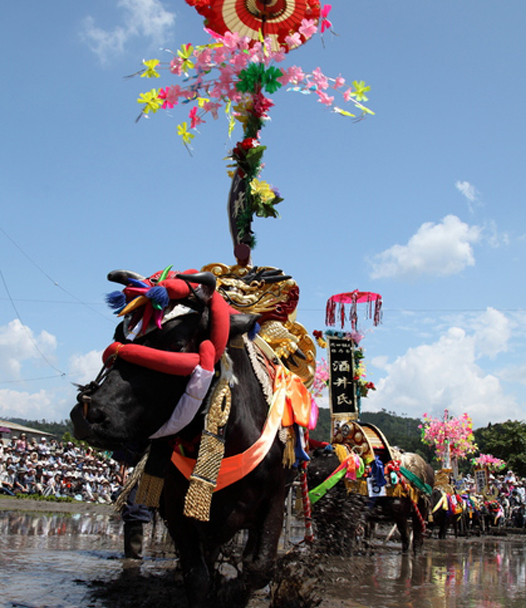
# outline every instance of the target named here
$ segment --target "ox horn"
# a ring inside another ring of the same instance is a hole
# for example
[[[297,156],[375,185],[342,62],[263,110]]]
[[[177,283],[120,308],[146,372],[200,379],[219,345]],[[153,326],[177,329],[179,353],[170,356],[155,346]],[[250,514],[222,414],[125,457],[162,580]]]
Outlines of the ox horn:
[[[216,285],[216,277],[210,272],[206,271],[193,274],[177,274],[176,278],[183,280],[188,283],[193,283],[197,284],[202,285],[205,289],[206,298],[209,299],[215,291]]]
[[[114,270],[107,275],[107,279],[112,282],[115,282],[127,286],[129,283],[129,279],[136,279],[142,281],[146,278],[135,272],[127,270]]]

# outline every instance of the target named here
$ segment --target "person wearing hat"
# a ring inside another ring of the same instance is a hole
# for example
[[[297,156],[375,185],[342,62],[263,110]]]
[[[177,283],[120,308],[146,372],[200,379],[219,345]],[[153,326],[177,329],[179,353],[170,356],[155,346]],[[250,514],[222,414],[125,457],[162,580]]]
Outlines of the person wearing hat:
[[[6,463],[5,467],[0,473],[0,493],[6,494],[14,497],[15,469],[14,465]],[[11,461],[10,456],[7,460]]]
[[[29,487],[27,483],[26,477],[27,471],[25,467],[20,467],[17,471],[15,475],[14,484],[14,490],[15,494],[29,494]]]
[[[22,433],[17,441],[15,446],[15,450],[20,453],[22,453],[26,452],[27,448],[27,438],[25,433]]]
[[[41,437],[39,442],[37,446],[37,450],[40,455],[49,454],[50,450],[50,449],[47,443],[47,439],[45,437]]]

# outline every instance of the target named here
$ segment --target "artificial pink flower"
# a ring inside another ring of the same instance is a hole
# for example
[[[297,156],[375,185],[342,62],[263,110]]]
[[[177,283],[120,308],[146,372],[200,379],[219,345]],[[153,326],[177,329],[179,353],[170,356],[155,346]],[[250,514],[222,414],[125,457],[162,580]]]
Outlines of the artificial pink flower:
[[[172,85],[166,89],[166,99],[167,103],[174,105],[178,105],[178,98],[184,95],[184,92],[179,85]]]
[[[317,27],[315,19],[303,19],[300,27],[298,31],[302,35],[307,39],[311,38],[317,31]]]
[[[214,120],[218,120],[218,110],[221,106],[221,104],[212,102],[205,102],[203,105],[203,110],[204,108],[205,112],[210,112],[212,115]]]
[[[285,42],[289,48],[289,49],[293,49],[300,46],[302,43],[301,35],[297,32],[294,33],[290,35],[289,35],[285,38]]]
[[[290,83],[295,85],[299,85],[305,77],[305,75],[301,67],[296,66],[292,66],[286,70],[282,70],[284,74],[283,77],[278,78],[278,81],[284,84]],[[283,82],[284,79],[288,82]]]
[[[343,94],[344,101],[348,102],[352,97],[352,92],[353,94],[352,88],[349,87]]]
[[[190,129],[194,129],[200,124],[206,122],[202,120],[200,116],[196,115],[198,110],[197,106],[194,106],[189,113],[189,117],[191,120],[191,124]]]
[[[335,89],[337,89],[341,87],[345,84],[345,80],[343,77],[339,76],[335,79],[334,88]]]
[[[312,73],[312,79],[315,84],[319,90],[326,90],[329,86],[328,80],[322,72],[318,66]]]
[[[196,57],[195,66],[197,70],[201,70],[206,71],[212,67],[213,67],[212,54],[211,50],[207,48],[203,48],[200,52],[196,52]]]
[[[168,108],[170,109],[174,107],[173,103],[167,101],[167,93],[169,89],[169,87],[164,88],[166,89],[159,89],[158,94],[158,98],[164,100],[162,107],[164,109]]]
[[[331,97],[322,91],[316,91],[316,95],[317,94],[319,98],[319,102],[325,105],[330,106],[331,106],[334,100],[334,97]]]
[[[223,36],[222,41],[224,45],[227,49],[234,50],[240,45],[242,38],[239,33],[235,32],[227,31]]]
[[[171,60],[170,65],[170,70],[172,74],[179,76],[182,74],[182,67],[184,60],[179,57],[175,57]]]

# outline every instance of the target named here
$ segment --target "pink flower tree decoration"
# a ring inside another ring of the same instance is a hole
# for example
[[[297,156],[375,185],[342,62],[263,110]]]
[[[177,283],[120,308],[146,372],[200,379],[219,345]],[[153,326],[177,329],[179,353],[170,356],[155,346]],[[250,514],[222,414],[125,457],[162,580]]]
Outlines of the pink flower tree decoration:
[[[448,410],[445,410],[443,419],[434,418],[425,413],[422,415],[423,423],[419,427],[422,431],[422,442],[435,448],[437,456],[442,462],[443,468],[456,468],[456,463],[458,459],[467,457],[467,455],[476,451],[477,447],[474,441],[472,419],[465,413],[457,418],[450,416]]]
[[[472,465],[476,468],[485,468],[491,471],[495,471],[502,470],[506,466],[506,462],[489,454],[481,454],[477,457],[472,459]]]

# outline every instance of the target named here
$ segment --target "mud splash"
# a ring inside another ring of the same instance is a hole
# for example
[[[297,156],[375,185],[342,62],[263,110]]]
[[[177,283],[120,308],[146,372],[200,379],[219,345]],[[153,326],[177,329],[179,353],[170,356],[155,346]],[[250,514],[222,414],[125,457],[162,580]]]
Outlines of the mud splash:
[[[186,607],[180,579],[176,574],[177,559],[162,525],[150,526],[146,529],[145,560],[134,562],[123,558],[122,524],[117,516],[105,514],[24,513],[5,511],[0,513],[0,587],[2,591],[1,605],[8,608],[159,608],[164,606],[182,608]],[[315,569],[302,568],[308,584],[317,589],[321,608],[524,608],[526,604],[526,555],[522,536],[464,539],[428,540],[423,555],[417,557],[401,555],[398,545],[377,543],[374,555],[346,557],[318,557]],[[268,588],[254,595],[248,608],[270,608],[271,602]],[[290,572],[298,571],[290,561],[287,565]]]

